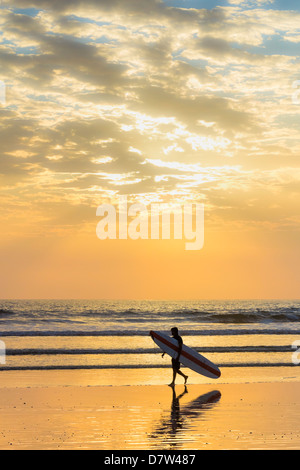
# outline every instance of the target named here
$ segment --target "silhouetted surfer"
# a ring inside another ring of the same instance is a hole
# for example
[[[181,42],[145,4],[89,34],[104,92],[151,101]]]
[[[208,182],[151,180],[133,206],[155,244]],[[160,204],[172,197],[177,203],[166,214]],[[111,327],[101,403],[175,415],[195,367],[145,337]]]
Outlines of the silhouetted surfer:
[[[178,354],[176,358],[172,358],[173,378],[172,382],[168,385],[172,387],[176,386],[175,385],[175,381],[177,373],[178,374],[182,376],[185,380],[185,385],[187,382],[188,376],[187,376],[180,371],[180,356],[182,351],[183,343],[181,336],[179,336],[178,329],[179,328],[175,327],[171,329],[172,337],[178,341],[178,348],[179,346]],[[162,356],[164,356],[164,352]]]

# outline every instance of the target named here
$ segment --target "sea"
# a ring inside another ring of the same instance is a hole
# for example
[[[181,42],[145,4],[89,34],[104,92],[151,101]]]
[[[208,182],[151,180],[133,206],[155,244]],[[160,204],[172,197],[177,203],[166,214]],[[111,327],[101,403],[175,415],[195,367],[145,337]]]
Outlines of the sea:
[[[99,370],[145,370],[170,368],[170,360],[162,358],[160,349],[153,342],[149,334],[150,330],[163,332],[171,335],[170,329],[176,325],[186,345],[193,348],[219,366],[221,371],[238,370],[244,372],[258,369],[264,373],[270,368],[279,378],[288,377],[299,378],[300,348],[300,300],[288,300],[184,301],[125,301],[91,300],[0,300],[0,371]]]

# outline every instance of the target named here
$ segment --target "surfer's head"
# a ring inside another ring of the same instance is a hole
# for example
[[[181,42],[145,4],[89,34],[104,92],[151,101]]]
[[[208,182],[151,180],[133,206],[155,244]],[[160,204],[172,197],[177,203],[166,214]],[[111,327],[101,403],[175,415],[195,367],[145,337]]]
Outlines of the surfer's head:
[[[178,328],[177,327],[173,327],[171,330],[171,332],[173,336],[177,336],[178,334]]]

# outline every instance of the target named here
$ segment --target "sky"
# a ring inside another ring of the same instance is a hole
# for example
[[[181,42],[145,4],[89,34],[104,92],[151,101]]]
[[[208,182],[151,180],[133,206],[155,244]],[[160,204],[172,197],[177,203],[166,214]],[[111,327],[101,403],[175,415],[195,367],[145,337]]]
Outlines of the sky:
[[[0,83],[5,89],[5,99],[0,102],[1,137],[0,178],[0,298],[195,299],[299,298],[300,156],[299,130],[300,120],[300,5],[298,0],[67,0],[2,0],[0,7]],[[103,203],[115,204],[124,194],[133,202],[174,204],[201,203],[205,205],[205,242],[203,250],[187,252],[181,240],[98,240],[96,208]]]

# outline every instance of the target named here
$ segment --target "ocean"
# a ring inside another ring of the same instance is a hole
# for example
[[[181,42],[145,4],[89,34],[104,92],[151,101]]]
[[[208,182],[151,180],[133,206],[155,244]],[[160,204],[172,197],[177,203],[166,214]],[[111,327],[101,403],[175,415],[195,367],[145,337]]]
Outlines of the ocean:
[[[284,375],[284,368],[293,367],[297,376],[299,370],[295,363],[297,351],[295,344],[300,341],[300,301],[149,301],[44,300],[0,300],[0,338],[5,348],[5,363],[0,364],[0,371],[26,370],[49,370],[100,369],[157,369],[170,368],[170,360],[161,357],[160,351],[149,335],[150,330],[162,331],[169,334],[172,327],[177,326],[185,344],[195,349],[219,366],[222,371],[237,367],[245,371],[254,368],[270,368],[277,371],[280,376]]]

